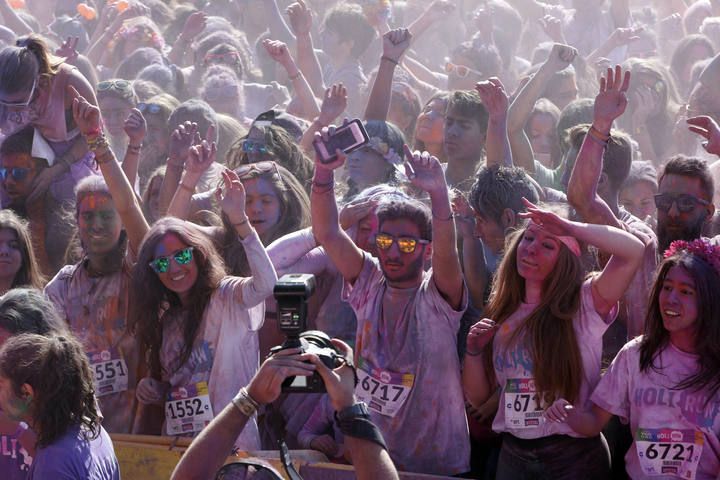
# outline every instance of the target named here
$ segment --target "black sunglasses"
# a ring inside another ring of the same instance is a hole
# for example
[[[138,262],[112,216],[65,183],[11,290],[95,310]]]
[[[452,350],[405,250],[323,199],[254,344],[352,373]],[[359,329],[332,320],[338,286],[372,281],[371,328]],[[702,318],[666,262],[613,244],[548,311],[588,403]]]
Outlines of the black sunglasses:
[[[668,212],[672,207],[673,204],[675,203],[679,212],[684,213],[690,213],[697,205],[706,206],[710,204],[708,201],[701,199],[689,194],[679,194],[675,195],[667,193],[653,195],[656,208],[664,212]]]

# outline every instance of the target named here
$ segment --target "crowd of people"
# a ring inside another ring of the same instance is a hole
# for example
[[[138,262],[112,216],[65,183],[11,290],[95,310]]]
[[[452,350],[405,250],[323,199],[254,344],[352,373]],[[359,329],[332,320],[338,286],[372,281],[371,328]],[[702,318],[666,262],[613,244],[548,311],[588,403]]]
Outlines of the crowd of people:
[[[720,211],[720,15],[718,0],[188,0],[0,0],[0,476],[9,479],[117,479],[122,475],[109,433],[194,437],[172,478],[212,478],[233,450],[276,449],[280,439],[291,449],[316,449],[334,462],[352,464],[360,479],[397,479],[397,471],[483,479],[720,479]],[[305,349],[284,349],[273,290],[280,276],[296,273],[314,274],[317,288],[308,301],[307,328],[327,333],[338,356],[334,369]],[[341,127],[359,121],[368,136],[358,148],[321,153]],[[287,393],[281,386],[289,376],[322,377],[327,393]]]

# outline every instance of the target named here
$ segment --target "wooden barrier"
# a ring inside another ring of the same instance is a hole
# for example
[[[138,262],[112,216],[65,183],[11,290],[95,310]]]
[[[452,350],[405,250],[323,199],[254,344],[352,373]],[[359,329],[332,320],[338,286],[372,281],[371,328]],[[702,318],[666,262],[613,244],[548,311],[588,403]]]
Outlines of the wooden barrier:
[[[116,455],[120,464],[122,478],[137,480],[162,480],[169,479],[173,470],[184,452],[190,444],[192,439],[183,437],[169,437],[138,435],[111,434]],[[329,463],[327,457],[318,451],[310,450],[292,450],[289,454],[297,470],[305,480],[355,480],[355,474],[352,466]],[[234,456],[228,457],[227,462],[250,457],[264,459],[284,475],[284,471],[277,451],[243,451]],[[400,476],[401,480],[448,480],[452,477],[447,477],[401,472]]]

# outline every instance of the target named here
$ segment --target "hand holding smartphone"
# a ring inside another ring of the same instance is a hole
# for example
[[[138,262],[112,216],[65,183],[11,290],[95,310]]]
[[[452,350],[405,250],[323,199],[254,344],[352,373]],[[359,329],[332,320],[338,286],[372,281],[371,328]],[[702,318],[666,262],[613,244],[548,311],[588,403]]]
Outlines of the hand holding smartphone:
[[[338,149],[347,154],[348,154],[360,148],[369,142],[369,138],[361,120],[355,119],[341,127],[337,128],[327,141],[320,141],[316,140],[313,144],[321,163],[327,164],[333,162],[337,157],[336,152]]]

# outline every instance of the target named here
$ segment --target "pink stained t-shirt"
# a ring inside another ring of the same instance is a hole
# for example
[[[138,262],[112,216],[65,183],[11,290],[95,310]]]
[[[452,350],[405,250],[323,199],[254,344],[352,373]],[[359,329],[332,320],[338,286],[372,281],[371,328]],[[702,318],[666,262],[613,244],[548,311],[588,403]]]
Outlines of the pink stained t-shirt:
[[[559,434],[582,438],[566,424],[546,421],[543,414],[548,405],[544,405],[536,394],[533,377],[532,355],[524,343],[525,337],[521,336],[509,349],[507,344],[513,333],[532,312],[537,305],[523,303],[500,327],[493,341],[493,365],[500,391],[500,404],[492,426],[495,432],[509,432],[516,437],[524,439],[534,439]],[[602,344],[602,337],[606,329],[614,320],[617,314],[617,305],[604,319],[596,312],[591,289],[592,280],[588,279],[583,284],[580,291],[581,299],[580,307],[573,320],[576,336],[581,354],[584,374],[577,404],[586,405],[591,394],[600,379]]]
[[[377,261],[365,252],[363,268],[353,285],[345,283],[344,294],[358,317],[355,357],[359,381],[355,395],[369,405],[372,420],[380,429],[387,443],[390,455],[399,470],[442,475],[455,475],[469,470],[470,449],[456,340],[461,317],[467,306],[468,295],[465,286],[460,310],[455,311],[437,290],[431,271],[425,272],[420,287],[399,289],[388,286]]]
[[[707,391],[678,390],[674,387],[683,380],[698,371],[698,356],[680,351],[671,343],[662,350],[653,363],[657,368],[640,372],[640,347],[643,337],[638,337],[625,345],[618,354],[592,394],[591,401],[603,409],[630,423],[634,442],[625,456],[627,474],[634,479],[650,478],[657,479],[686,478],[690,480],[715,480],[720,474],[720,393],[710,399]]]

